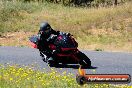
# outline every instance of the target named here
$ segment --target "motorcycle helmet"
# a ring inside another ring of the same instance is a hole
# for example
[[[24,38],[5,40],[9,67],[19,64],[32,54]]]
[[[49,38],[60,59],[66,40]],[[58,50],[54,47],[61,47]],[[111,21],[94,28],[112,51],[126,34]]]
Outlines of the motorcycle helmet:
[[[39,32],[42,34],[46,35],[50,35],[50,34],[52,30],[52,29],[48,22],[43,22],[40,24],[40,28]]]

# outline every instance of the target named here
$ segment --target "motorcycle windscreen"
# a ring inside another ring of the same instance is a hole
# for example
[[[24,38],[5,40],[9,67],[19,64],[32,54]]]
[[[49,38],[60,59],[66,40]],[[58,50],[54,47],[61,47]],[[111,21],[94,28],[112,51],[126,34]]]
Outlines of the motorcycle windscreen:
[[[76,48],[77,46],[75,42],[75,40],[70,37],[66,35],[59,35],[55,41],[54,43],[56,43],[54,44],[62,48]]]
[[[34,35],[33,36],[28,39],[32,42],[32,43],[37,44],[39,40],[38,37],[39,36]]]
[[[37,48],[37,45],[38,41],[39,41],[37,36],[35,35],[29,38],[30,42],[30,44],[33,48]]]

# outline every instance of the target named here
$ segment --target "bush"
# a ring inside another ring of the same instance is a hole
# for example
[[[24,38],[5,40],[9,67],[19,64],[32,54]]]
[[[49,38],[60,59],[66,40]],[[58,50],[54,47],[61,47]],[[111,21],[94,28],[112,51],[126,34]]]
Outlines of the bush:
[[[95,51],[105,51],[103,49],[99,48],[95,48]]]
[[[14,25],[15,24],[18,22],[19,22],[26,17],[23,16],[25,15],[21,15],[22,12],[28,13],[28,14],[32,13],[37,10],[39,10],[39,7],[34,3],[29,3],[15,2],[10,2],[4,1],[0,3],[0,32],[2,33],[6,32],[15,31],[19,30],[19,28],[15,28]]]

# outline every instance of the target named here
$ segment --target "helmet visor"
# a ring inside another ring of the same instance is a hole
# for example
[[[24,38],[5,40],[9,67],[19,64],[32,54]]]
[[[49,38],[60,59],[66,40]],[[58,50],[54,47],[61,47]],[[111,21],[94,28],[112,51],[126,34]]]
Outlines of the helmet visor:
[[[49,27],[47,27],[45,31],[45,33],[47,33],[51,31],[51,28]]]

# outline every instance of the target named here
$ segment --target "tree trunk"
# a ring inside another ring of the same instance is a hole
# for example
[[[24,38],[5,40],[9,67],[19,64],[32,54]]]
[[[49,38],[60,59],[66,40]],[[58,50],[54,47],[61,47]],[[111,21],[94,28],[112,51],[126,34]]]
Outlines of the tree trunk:
[[[115,0],[114,5],[117,5],[118,4],[118,0]]]

